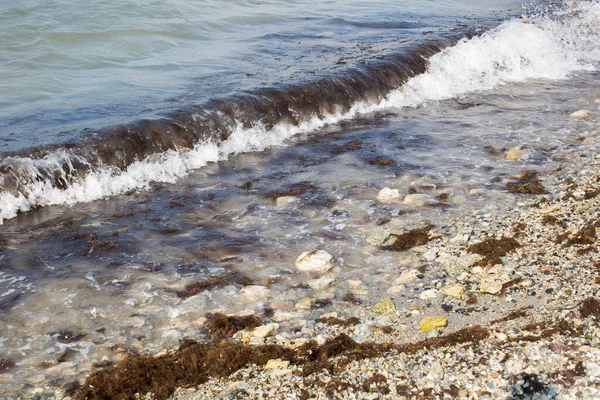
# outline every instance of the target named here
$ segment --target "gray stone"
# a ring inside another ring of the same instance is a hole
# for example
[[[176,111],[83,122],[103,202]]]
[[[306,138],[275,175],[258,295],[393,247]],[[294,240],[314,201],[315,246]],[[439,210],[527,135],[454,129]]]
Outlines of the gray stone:
[[[451,255],[445,254],[441,254],[436,260],[436,262],[440,263],[449,274],[453,276],[459,275],[461,273],[466,271],[474,264],[483,259],[482,255],[474,254],[468,254],[460,257],[456,257]]]
[[[255,285],[251,285],[245,287],[240,290],[240,294],[244,297],[251,302],[266,298],[270,294],[270,290],[264,286]]]
[[[423,194],[410,194],[404,197],[403,204],[408,205],[424,206],[425,205],[429,202],[431,198],[429,195]]]
[[[366,238],[366,242],[370,245],[382,247],[386,247],[390,246],[394,244],[397,238],[391,232],[386,229],[382,227],[375,227],[367,239]]]
[[[295,308],[299,310],[310,310],[313,304],[315,304],[317,300],[316,298],[303,298],[303,299],[296,303]]]
[[[481,279],[480,284],[480,291],[486,293],[495,294],[499,293],[502,289],[503,284],[501,280],[496,277],[492,276],[486,276]]]
[[[435,381],[439,381],[443,379],[445,374],[445,373],[444,369],[442,365],[439,361],[434,361],[430,366],[430,372],[429,372],[431,376]]]
[[[443,295],[454,297],[458,299],[461,299],[463,294],[465,293],[466,289],[464,286],[458,283],[452,283],[445,287],[443,291]]]
[[[279,325],[275,323],[273,323],[264,325],[258,327],[253,330],[251,335],[254,337],[265,338],[271,334],[273,332],[278,329],[279,329]]]
[[[297,197],[291,196],[281,196],[283,197],[278,197],[276,200],[276,205],[279,207],[283,207],[297,203],[299,199]]]
[[[265,339],[264,338],[256,337],[251,337],[249,343],[249,344],[254,345],[260,345],[265,343]]]
[[[437,257],[438,253],[438,249],[434,248],[432,248],[423,253],[423,257],[428,261],[430,262],[435,260]]]
[[[450,200],[450,201],[452,204],[461,205],[466,203],[467,202],[467,198],[466,197],[461,195],[456,195],[458,196],[453,196]]]
[[[579,110],[570,114],[570,117],[576,119],[587,119],[591,117],[592,116],[592,112],[588,110]]]
[[[331,286],[336,282],[337,278],[333,276],[325,276],[318,279],[311,280],[306,283],[313,289],[316,290],[322,290],[327,288]]]
[[[415,281],[420,273],[418,270],[414,269],[410,269],[403,271],[399,277],[394,281],[394,285],[401,285]]]
[[[430,289],[423,292],[419,294],[420,299],[425,301],[433,299],[438,297],[439,296],[439,292],[437,290],[433,289]]]
[[[301,317],[300,313],[290,312],[285,311],[281,310],[277,310],[274,314],[272,320],[276,322],[280,322],[287,321],[293,319]]]

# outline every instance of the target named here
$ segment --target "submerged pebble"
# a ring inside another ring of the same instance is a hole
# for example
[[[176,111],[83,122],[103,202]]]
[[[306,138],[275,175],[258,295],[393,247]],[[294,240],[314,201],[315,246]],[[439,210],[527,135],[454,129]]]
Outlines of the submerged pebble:
[[[587,119],[591,117],[592,116],[592,112],[588,110],[580,110],[572,113],[570,115],[571,118],[580,119]]]
[[[378,202],[389,203],[400,199],[401,196],[398,189],[391,189],[387,187],[385,187],[378,193],[377,198]]]
[[[296,261],[296,267],[299,271],[304,272],[312,272],[323,273],[328,271],[334,267],[333,262],[333,256],[327,252],[322,250],[318,250],[311,252],[305,252],[300,255]]]

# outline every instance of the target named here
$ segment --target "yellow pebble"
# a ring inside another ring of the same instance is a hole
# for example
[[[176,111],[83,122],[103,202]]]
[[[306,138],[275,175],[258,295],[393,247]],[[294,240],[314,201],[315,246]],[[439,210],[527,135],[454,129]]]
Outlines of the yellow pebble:
[[[376,313],[384,315],[388,314],[392,314],[396,312],[396,308],[395,308],[394,304],[390,298],[383,298],[376,304],[371,308],[372,311]]]
[[[285,360],[281,359],[270,359],[272,360],[268,360],[268,361],[264,368],[266,370],[270,370],[287,368],[290,364],[290,361]]]
[[[436,328],[445,327],[447,324],[447,318],[443,316],[440,316],[436,317],[427,317],[420,321],[420,327],[423,332],[426,332]]]
[[[539,213],[543,215],[549,214],[559,210],[560,208],[561,207],[557,205],[543,210],[540,210]]]

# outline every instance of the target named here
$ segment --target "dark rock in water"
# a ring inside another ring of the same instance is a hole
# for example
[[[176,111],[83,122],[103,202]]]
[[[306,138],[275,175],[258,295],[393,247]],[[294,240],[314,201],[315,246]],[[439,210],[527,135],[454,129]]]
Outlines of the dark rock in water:
[[[367,163],[373,166],[383,166],[381,167],[390,166],[397,166],[397,164],[394,160],[380,156],[375,156],[377,157],[369,158],[363,158]]]
[[[362,148],[363,143],[360,139],[355,138],[342,145],[334,146],[332,149],[332,153],[337,154],[359,150]]]
[[[16,366],[15,362],[12,359],[0,357],[0,372],[3,371],[8,370]]]
[[[295,197],[300,199],[301,205],[309,207],[317,207],[330,208],[335,204],[336,200],[327,196],[326,192],[312,183],[307,181],[301,181],[303,182],[294,183],[286,189],[272,191],[265,194],[265,197],[272,200],[276,200],[282,197]]]
[[[63,390],[67,396],[73,397],[82,387],[79,381],[75,381],[68,383],[63,386]]]
[[[6,310],[12,307],[21,298],[22,294],[18,292],[14,292],[14,293],[3,296],[5,297],[0,297],[0,310]]]
[[[315,320],[315,322],[319,323],[323,323],[327,325],[353,326],[357,325],[361,322],[360,321],[357,317],[352,317],[346,320],[338,319],[340,318],[330,317],[320,317]]]
[[[61,343],[71,343],[76,342],[80,340],[87,335],[84,334],[86,333],[64,329],[66,330],[62,330],[55,332],[50,333],[51,336],[56,336],[57,341]]]
[[[201,280],[186,285],[184,289],[177,292],[177,296],[184,299],[198,294],[206,290],[224,286],[233,283],[245,286],[252,284],[252,280],[244,275],[236,273],[218,276],[211,276]]]
[[[101,252],[109,250],[115,248],[116,246],[114,242],[99,240],[97,233],[91,233],[86,243],[86,247],[85,254],[87,256],[91,256],[95,252]]]
[[[75,350],[67,348],[57,359],[57,362],[61,363],[64,362],[71,360],[77,355],[79,354],[79,352]]]

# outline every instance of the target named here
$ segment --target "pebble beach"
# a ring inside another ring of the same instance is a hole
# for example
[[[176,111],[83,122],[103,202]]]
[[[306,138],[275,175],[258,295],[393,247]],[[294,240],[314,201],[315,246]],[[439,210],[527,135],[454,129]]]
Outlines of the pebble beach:
[[[278,348],[282,357],[245,362],[225,374],[205,375],[202,384],[173,388],[170,400],[259,398],[264,399],[444,399],[600,399],[600,302],[597,288],[600,281],[600,260],[597,242],[600,225],[600,161],[597,130],[582,131],[569,145],[555,149],[552,163],[514,175],[506,186],[512,198],[493,213],[467,212],[448,220],[428,221],[408,227],[396,219],[371,226],[363,239],[372,252],[398,252],[413,261],[398,266],[394,280],[381,282],[380,287],[366,287],[359,277],[338,283],[330,274],[337,260],[321,248],[300,254],[295,267],[315,278],[305,284],[318,291],[335,284],[347,286],[347,296],[333,303],[325,297],[306,297],[294,304],[272,303],[263,314],[245,312],[219,317],[209,314],[201,321],[217,352],[229,348]],[[124,372],[116,365],[96,374],[72,391],[76,398],[102,398],[103,388],[94,386],[98,382],[108,382]],[[598,119],[596,113],[580,111],[564,117],[585,120],[587,127]],[[408,201],[382,190],[378,202]],[[172,360],[181,350],[155,354],[154,359]],[[364,302],[364,294],[377,292],[379,301]],[[155,393],[141,390],[135,398],[157,398]],[[396,307],[399,297],[410,297],[408,307]],[[248,327],[236,331],[234,324],[250,320]],[[508,159],[514,158],[514,148],[505,152]]]
[[[429,233],[430,241],[406,250],[415,254],[415,268],[399,269],[398,277],[387,290],[391,296],[376,304],[345,304],[318,317],[321,322],[298,319],[297,312],[276,311],[271,319],[309,329],[320,344],[342,333],[357,340],[402,345],[440,338],[465,328],[481,327],[484,333],[473,340],[453,345],[432,345],[413,352],[390,351],[380,356],[351,362],[339,369],[324,370],[303,377],[302,369],[286,362],[247,367],[222,380],[211,380],[196,388],[177,390],[172,399],[229,398],[330,398],[377,399],[381,398],[548,399],[600,399],[600,305],[598,294],[600,271],[597,237],[600,226],[600,159],[596,131],[585,131],[578,139],[582,145],[557,150],[555,160],[562,160],[550,170],[538,171],[546,194],[515,194],[514,202],[496,214],[474,214],[437,224]],[[471,245],[510,237],[518,242],[518,247],[501,256],[498,263],[480,264],[482,257],[469,251]],[[418,289],[424,274],[445,276],[434,282],[434,287],[419,293],[420,299],[404,310],[393,307],[394,294]],[[351,290],[361,291],[360,280],[347,282]],[[361,322],[348,328],[341,323],[355,317]],[[439,319],[437,327],[422,325],[431,317]],[[298,346],[289,341],[281,344],[294,348]]]

